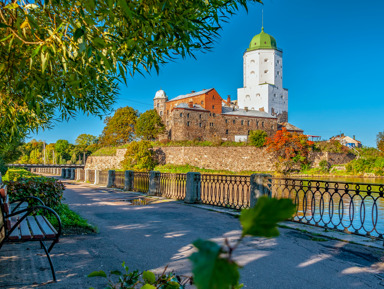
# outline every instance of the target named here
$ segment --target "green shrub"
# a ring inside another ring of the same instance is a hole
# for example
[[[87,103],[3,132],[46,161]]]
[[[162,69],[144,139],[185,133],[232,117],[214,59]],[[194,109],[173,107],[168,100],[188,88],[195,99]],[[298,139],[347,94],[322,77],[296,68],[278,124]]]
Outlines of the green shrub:
[[[142,141],[138,142],[131,142],[127,149],[124,159],[121,163],[124,170],[146,171],[150,171],[156,166],[156,162],[154,158],[154,153],[152,144],[148,141]]]
[[[92,152],[92,156],[115,156],[116,154],[117,148],[115,147],[109,146],[111,147],[103,147],[99,149],[93,153]]]
[[[2,158],[0,156],[0,171],[1,175],[5,175],[6,173],[8,168],[7,168],[6,164]]]
[[[268,136],[266,132],[262,130],[254,130],[256,131],[251,131],[249,134],[249,143],[254,146],[259,148],[264,146],[266,141],[267,136]]]
[[[331,140],[329,141],[325,141],[315,142],[313,147],[315,151],[327,152],[334,153],[350,153],[351,151],[349,148],[341,144],[339,141],[335,140]]]
[[[8,169],[7,173],[4,175],[3,180],[6,181],[16,181],[20,179],[21,178],[26,178],[37,177],[41,177],[39,176],[38,176],[25,169],[13,168],[9,169]]]
[[[64,186],[62,182],[57,180],[53,178],[41,177],[32,177],[28,178],[20,178],[16,181],[11,180],[4,182],[8,187],[8,193],[11,200],[18,199],[28,196],[34,196],[38,197],[49,207],[55,209],[61,204],[61,200],[63,196]]]
[[[320,170],[324,172],[328,172],[330,167],[329,163],[325,160],[321,160],[319,163]]]

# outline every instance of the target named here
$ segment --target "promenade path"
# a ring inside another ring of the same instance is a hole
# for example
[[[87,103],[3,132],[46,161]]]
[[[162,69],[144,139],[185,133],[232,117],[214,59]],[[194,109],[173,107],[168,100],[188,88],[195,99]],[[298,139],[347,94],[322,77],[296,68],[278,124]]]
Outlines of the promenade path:
[[[162,271],[165,266],[179,274],[190,274],[191,267],[187,257],[194,251],[190,243],[198,238],[211,239],[221,243],[225,237],[232,240],[240,234],[240,227],[238,219],[229,215],[199,208],[176,201],[166,201],[143,206],[133,206],[124,200],[133,194],[84,184],[66,184],[65,201],[74,210],[99,228],[99,234],[64,236],[54,249],[52,254],[59,282],[55,283],[43,283],[51,278],[48,262],[38,244],[4,245],[0,252],[0,288],[90,288],[105,288],[105,283],[102,278],[87,278],[86,275],[95,270],[109,270],[120,269],[123,261],[132,269]],[[339,241],[320,238],[307,233],[287,228],[280,228],[281,235],[276,239],[247,238],[236,254],[237,261],[246,266],[240,271],[245,288],[296,288],[384,288],[384,275],[383,250]]]

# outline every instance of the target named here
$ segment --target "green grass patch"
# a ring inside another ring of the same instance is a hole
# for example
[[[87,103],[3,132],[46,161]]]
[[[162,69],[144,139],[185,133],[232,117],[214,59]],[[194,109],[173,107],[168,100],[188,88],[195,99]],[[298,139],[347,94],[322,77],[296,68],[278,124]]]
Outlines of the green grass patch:
[[[115,156],[117,151],[117,147],[103,147],[94,152],[91,156]]]
[[[2,178],[3,181],[17,181],[21,178],[28,178],[37,177],[41,177],[41,176],[34,174],[27,170],[23,168],[9,168],[6,173]]]
[[[67,204],[62,204],[58,207],[54,209],[60,217],[62,225],[62,235],[84,234],[97,233],[97,228],[91,225],[83,218],[78,214],[70,209]],[[49,221],[51,222],[53,226],[57,227],[57,222],[56,218],[52,216],[48,216]]]
[[[157,141],[151,143],[155,147],[221,147],[231,147],[252,146],[251,144],[247,142],[243,142],[225,141],[226,142],[220,141],[200,141],[193,140],[189,141],[169,141],[161,142]]]

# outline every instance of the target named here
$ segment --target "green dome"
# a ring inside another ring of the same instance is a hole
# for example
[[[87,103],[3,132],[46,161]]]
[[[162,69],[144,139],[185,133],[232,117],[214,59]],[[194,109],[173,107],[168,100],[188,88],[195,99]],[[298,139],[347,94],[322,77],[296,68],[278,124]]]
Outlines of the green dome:
[[[246,50],[248,51],[260,49],[277,49],[276,42],[275,38],[268,34],[264,32],[264,28],[262,28],[262,30],[260,34],[254,36],[251,41],[248,49]]]

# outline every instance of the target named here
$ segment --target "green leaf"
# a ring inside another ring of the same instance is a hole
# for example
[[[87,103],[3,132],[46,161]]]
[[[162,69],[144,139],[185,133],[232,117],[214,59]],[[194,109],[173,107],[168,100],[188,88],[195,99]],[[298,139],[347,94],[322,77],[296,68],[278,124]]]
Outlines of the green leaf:
[[[220,246],[213,242],[199,239],[194,242],[193,244],[199,251],[192,254],[189,259],[192,261],[194,281],[198,289],[214,289],[231,288],[237,285],[240,277],[238,266],[235,262],[231,261],[220,256],[222,250]]]
[[[154,273],[150,271],[144,271],[143,273],[143,277],[144,281],[148,282],[148,283],[152,284],[156,282],[156,277]]]
[[[154,286],[149,284],[145,284],[145,285],[140,288],[143,289],[156,289],[156,287]]]
[[[122,275],[122,272],[118,270],[114,270],[109,273],[112,275],[118,275],[118,276]]]
[[[9,27],[9,26],[3,23],[0,23],[0,28],[5,28]]]
[[[84,35],[85,32],[84,31],[82,28],[77,28],[75,31],[73,37],[75,42],[76,41],[80,38],[80,37]]]
[[[11,3],[5,6],[4,8],[11,10],[17,9],[19,6],[16,2],[12,3]]]
[[[259,198],[254,208],[246,209],[242,210],[240,217],[240,221],[243,228],[242,236],[246,236],[247,235],[265,237],[275,237],[279,235],[279,232],[277,228],[277,224],[282,221],[286,220],[292,216],[296,209],[296,207],[293,203],[291,199],[281,199],[269,198],[264,196]]]
[[[95,271],[89,274],[87,277],[104,277],[106,278],[107,276],[105,272],[101,270],[99,271]]]

